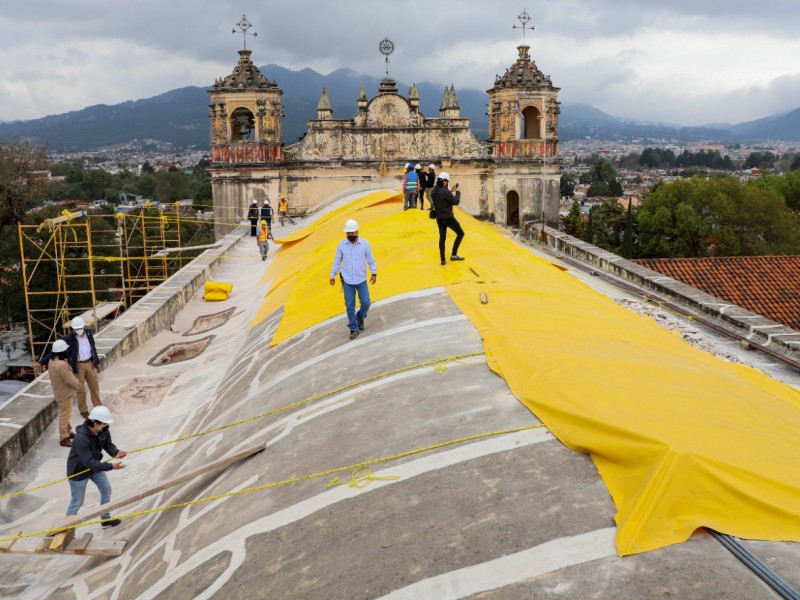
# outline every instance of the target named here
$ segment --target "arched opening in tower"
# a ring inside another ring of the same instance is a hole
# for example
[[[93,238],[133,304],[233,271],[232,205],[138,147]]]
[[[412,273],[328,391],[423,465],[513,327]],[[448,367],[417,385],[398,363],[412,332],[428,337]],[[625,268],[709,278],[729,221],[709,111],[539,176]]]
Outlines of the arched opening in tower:
[[[535,107],[527,107],[522,112],[524,127],[523,139],[542,139],[542,119],[540,111]]]
[[[253,141],[255,138],[255,121],[253,113],[246,108],[240,107],[232,112],[230,118],[231,141]]]
[[[519,196],[517,192],[511,189],[506,196],[506,225],[511,226],[518,227],[520,223],[519,204]]]

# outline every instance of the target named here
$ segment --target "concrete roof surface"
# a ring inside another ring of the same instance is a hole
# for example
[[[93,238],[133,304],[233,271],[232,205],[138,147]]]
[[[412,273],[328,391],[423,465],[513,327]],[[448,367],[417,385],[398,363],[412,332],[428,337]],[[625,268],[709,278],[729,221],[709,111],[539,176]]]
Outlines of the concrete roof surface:
[[[254,240],[245,234],[213,278],[234,284],[229,300],[209,304],[197,293],[175,319],[173,330],[162,331],[99,376],[104,402],[114,412],[113,437],[117,446],[129,451],[204,432],[213,432],[129,455],[125,469],[109,472],[115,500],[261,442],[268,449],[234,465],[164,491],[114,512],[125,519],[117,528],[86,527],[99,539],[127,539],[126,551],[117,558],[3,555],[0,573],[0,598],[235,598],[368,599],[662,598],[771,599],[775,593],[702,529],[685,543],[620,559],[616,553],[613,503],[589,456],[568,450],[512,395],[505,381],[488,370],[480,335],[441,287],[374,302],[362,334],[350,342],[344,315],[326,320],[270,350],[269,343],[280,319],[280,311],[248,329],[271,282],[259,283],[271,259],[260,261]],[[69,497],[67,483],[62,483],[0,501],[1,532],[34,531],[61,524]],[[57,427],[54,423],[0,487],[0,495],[64,477],[67,450],[57,445]],[[749,542],[745,545],[799,589],[798,544]],[[157,357],[166,349],[188,343],[197,357],[158,364]],[[765,363],[764,370],[796,387],[797,373]],[[612,297],[630,297],[595,278],[574,274]],[[83,512],[97,508],[97,489],[89,483]]]

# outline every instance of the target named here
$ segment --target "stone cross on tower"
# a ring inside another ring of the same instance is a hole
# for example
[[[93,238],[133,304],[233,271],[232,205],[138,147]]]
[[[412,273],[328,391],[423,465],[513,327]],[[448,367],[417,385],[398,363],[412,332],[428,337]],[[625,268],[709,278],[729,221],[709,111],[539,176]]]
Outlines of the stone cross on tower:
[[[531,19],[526,10],[527,9],[523,9],[523,12],[517,17],[521,24],[522,25],[515,25],[511,28],[518,29],[523,29],[523,41],[524,43],[526,27],[532,31],[535,29],[533,25],[528,26],[527,24]]]
[[[251,35],[253,37],[257,37],[257,32],[249,33],[248,31],[253,25],[246,19],[246,15],[243,15],[242,19],[240,20],[232,30],[232,34],[242,33],[243,37],[243,48],[246,49],[246,40],[248,35]]]

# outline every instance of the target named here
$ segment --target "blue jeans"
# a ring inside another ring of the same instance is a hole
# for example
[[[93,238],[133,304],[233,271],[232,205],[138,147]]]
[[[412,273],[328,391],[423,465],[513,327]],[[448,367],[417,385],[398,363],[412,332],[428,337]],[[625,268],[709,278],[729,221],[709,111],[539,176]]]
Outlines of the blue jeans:
[[[111,498],[111,486],[107,476],[103,470],[98,472],[94,472],[86,479],[78,481],[73,479],[69,479],[71,498],[69,506],[67,510],[67,516],[76,515],[84,502],[85,492],[88,481],[92,480],[98,488],[100,492],[100,505],[109,503]],[[109,513],[102,514],[102,519],[109,518]]]
[[[344,294],[346,311],[348,319],[348,326],[351,331],[358,329],[358,320],[362,320],[366,318],[371,304],[367,282],[366,280],[358,284],[352,285],[342,281]],[[355,298],[357,292],[361,308],[357,311],[355,309]]]

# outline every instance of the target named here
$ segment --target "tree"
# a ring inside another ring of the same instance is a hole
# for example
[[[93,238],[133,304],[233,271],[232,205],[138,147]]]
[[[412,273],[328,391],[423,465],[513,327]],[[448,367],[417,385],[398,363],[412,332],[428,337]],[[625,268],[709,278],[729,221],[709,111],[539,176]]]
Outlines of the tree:
[[[38,147],[26,142],[18,143],[4,142],[0,141],[0,226],[16,225],[22,218],[26,211],[41,201],[46,183],[36,172],[44,170],[46,165],[44,147]]]
[[[580,203],[574,199],[568,215],[561,217],[566,233],[575,237],[582,238],[585,231],[585,223],[582,217]]]
[[[608,200],[592,208],[590,212],[592,227],[592,239],[588,241],[608,251],[616,253],[621,253],[625,224],[625,212],[616,200]]]
[[[633,252],[633,225],[632,202],[629,198],[626,214],[626,218],[622,249],[622,256],[627,259],[632,258]]]
[[[574,195],[575,181],[574,176],[567,174],[562,174],[560,180],[560,194],[562,198],[572,198]]]
[[[800,251],[797,216],[790,210],[780,193],[759,182],[741,183],[733,177],[681,180],[659,186],[645,196],[637,216],[640,254],[645,257],[685,257],[790,254]]]

